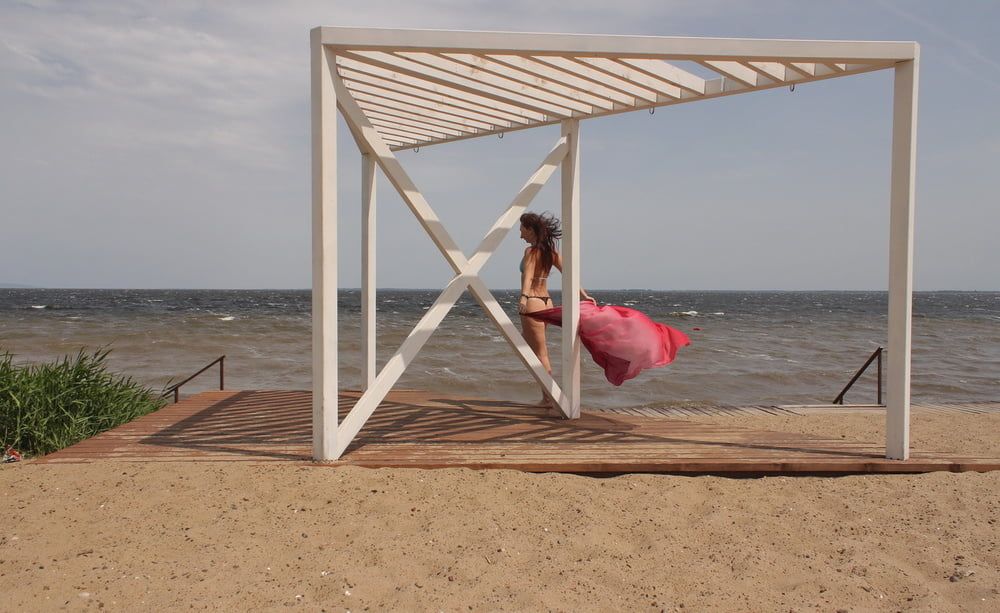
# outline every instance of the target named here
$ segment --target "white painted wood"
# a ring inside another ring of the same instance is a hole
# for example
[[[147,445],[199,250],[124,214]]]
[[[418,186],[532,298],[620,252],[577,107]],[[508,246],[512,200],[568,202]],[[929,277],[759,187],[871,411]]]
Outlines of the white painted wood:
[[[369,153],[362,153],[362,255],[361,259],[362,269],[361,311],[362,321],[362,390],[366,390],[373,385],[376,373],[376,242],[376,164]]]
[[[580,301],[580,166],[580,134],[579,121],[569,120],[561,123],[561,133],[566,140],[569,148],[562,164],[561,174],[562,188],[562,225],[563,235],[561,248],[562,262],[562,388],[569,401],[568,416],[574,418],[580,417],[580,405],[581,341],[579,335]]]
[[[551,92],[555,95],[577,101],[589,106],[607,109],[613,108],[613,102],[604,98],[591,94],[587,88],[580,89],[564,85],[560,82],[543,77],[505,64],[482,55],[466,54],[447,54],[445,57],[464,64],[471,67]]]
[[[738,62],[734,61],[727,61],[705,60],[698,63],[720,74],[736,80],[750,88],[756,87],[757,85],[766,84],[774,81],[762,77],[757,71],[742,65]]]
[[[656,92],[602,72],[571,57],[553,56],[532,56],[537,61],[545,63],[598,85],[624,93],[638,99],[653,103],[658,102],[658,96]],[[640,104],[637,99],[636,104]]]
[[[890,207],[888,349],[887,363],[886,457],[893,459],[907,459],[909,454],[910,386],[912,294],[913,233],[915,198],[916,146],[918,74],[918,59],[896,64],[893,94],[893,122]]]
[[[462,89],[385,68],[379,65],[365,63],[347,58],[341,59],[340,74],[345,81],[355,81],[369,84],[379,88],[424,98],[460,109],[468,108],[477,113],[501,117],[512,121],[521,122],[539,118],[540,114],[525,114],[520,107],[498,103],[493,99]]]
[[[366,102],[392,108],[396,108],[419,115],[431,117],[440,117],[466,125],[475,126],[480,130],[509,129],[514,125],[511,121],[505,120],[492,116],[473,113],[466,109],[455,108],[443,103],[433,101],[420,97],[397,93],[344,80],[358,103]]]
[[[406,125],[391,119],[386,119],[369,116],[369,120],[379,131],[383,136],[387,135],[397,135],[418,140],[439,140],[452,136],[442,131],[427,130]]]
[[[473,97],[462,94],[464,98],[442,95],[439,91],[445,91],[429,83],[426,88],[419,88],[387,80],[374,78],[355,72],[345,70],[343,80],[352,94],[362,92],[385,99],[405,102],[418,107],[425,107],[452,114],[458,117],[484,121],[496,126],[520,124],[526,124],[531,120],[519,115],[473,102]]]
[[[638,36],[429,30],[335,27],[321,27],[323,42],[339,49],[406,50],[440,53],[476,53],[521,55],[550,54],[661,59],[736,59],[747,56],[762,61],[779,61],[783,59],[801,62],[819,61],[858,62],[882,59],[896,61],[914,59],[917,45],[910,42],[790,40]]]
[[[640,103],[636,106],[620,107],[613,111],[597,112],[590,117],[600,117],[664,106],[732,95],[753,91],[760,91],[788,86],[789,82],[780,82],[768,80],[768,84],[751,88],[740,82],[725,76],[705,81],[705,96],[696,96],[685,93],[683,99],[654,103]],[[795,81],[801,83],[823,80],[849,74],[859,74],[887,68],[884,64],[867,63],[869,64],[849,64],[847,73],[836,73],[820,65],[817,70],[821,76]],[[538,123],[519,125],[506,128],[480,132],[474,135],[450,138],[438,141],[429,141],[412,145],[414,146],[424,146],[479,137],[500,132],[510,132],[557,123],[561,120],[553,120]],[[393,150],[409,148],[405,146]]]
[[[761,62],[742,60],[738,62],[744,66],[756,71],[771,80],[779,82],[790,81],[801,79],[801,76],[794,72],[790,72],[784,64],[773,62]]]
[[[600,85],[588,80],[583,79],[572,73],[560,70],[556,68],[527,57],[511,55],[490,55],[485,57],[510,66],[522,71],[539,76],[550,82],[560,83],[575,89],[585,90],[604,99],[612,105],[610,110],[626,107],[632,107],[635,103],[635,97]],[[608,108],[607,105],[594,104],[603,108]]]
[[[815,76],[816,66],[814,63],[808,63],[788,62],[783,64],[788,68],[798,73],[803,77],[808,77]]]
[[[337,123],[337,96],[332,79],[334,72],[334,57],[321,44],[321,32],[315,28],[311,33],[312,208],[312,359],[313,399],[312,404],[313,458],[318,461],[332,460],[337,458],[338,422],[337,237],[337,186],[336,163]]]
[[[616,60],[605,58],[575,58],[580,62],[584,63],[600,71],[624,81],[634,83],[660,95],[657,100],[661,102],[663,98],[671,98],[676,99],[681,97],[682,93],[681,89],[674,85],[665,83],[659,79],[651,77],[643,72],[634,69]]]
[[[661,60],[647,60],[627,58],[616,58],[620,62],[674,85],[692,94],[701,95],[705,93],[705,80],[700,77]]]
[[[566,116],[572,111],[584,114],[592,113],[592,105],[581,102],[575,98],[558,95],[548,87],[527,84],[522,81],[465,63],[449,55],[440,55],[420,53],[400,53],[399,55],[430,67],[454,74],[480,83],[517,93],[540,103],[551,105],[552,111]]]
[[[354,96],[360,107],[370,116],[372,112],[380,114],[436,126],[463,134],[472,134],[484,129],[489,129],[493,126],[485,124],[473,127],[472,122],[455,118],[442,113],[421,109],[408,108],[404,105],[382,100],[369,100],[355,91]]]
[[[548,115],[569,115],[568,111],[564,109],[560,111],[541,103],[533,104],[531,99],[494,87],[483,85],[456,75],[428,67],[396,54],[379,52],[360,52],[349,56],[365,63],[424,80],[431,83],[463,91],[470,96],[480,100],[482,104],[520,116],[527,120],[543,120]]]
[[[464,266],[463,272],[456,275],[399,348],[389,360],[340,425],[338,457],[344,452],[358,432],[442,321],[466,288],[471,289],[473,296],[480,303],[542,387],[548,391],[565,413],[567,402],[562,391],[545,370],[538,359],[480,279],[478,273],[499,245],[505,235],[518,221],[521,214],[554,171],[567,150],[565,139],[561,139],[514,199],[511,205],[485,236],[473,257]],[[369,143],[374,149],[383,149],[376,143]]]
[[[373,120],[378,119],[394,122],[402,127],[411,127],[426,130],[441,132],[449,136],[457,136],[474,134],[475,130],[465,129],[449,123],[412,114],[408,117],[405,113],[394,110],[384,110],[359,101],[359,105],[365,112],[366,116]]]
[[[477,276],[489,255],[480,253],[503,238],[491,229],[472,261],[466,259],[422,195],[356,103],[337,74],[332,76],[342,114],[368,154],[372,155],[457,275],[392,357],[341,423],[338,434],[337,456],[343,453],[354,437],[412,360],[440,322],[467,287],[514,346],[535,377],[545,388],[550,390],[565,413],[566,398],[519,334],[514,339],[510,333],[514,326],[502,311],[498,313],[495,299]],[[565,155],[566,144],[560,142],[515,200],[514,207],[520,207],[523,200],[526,205],[544,182],[537,179],[542,173],[547,178],[554,171],[557,161]],[[509,209],[506,222],[511,228],[518,218]]]

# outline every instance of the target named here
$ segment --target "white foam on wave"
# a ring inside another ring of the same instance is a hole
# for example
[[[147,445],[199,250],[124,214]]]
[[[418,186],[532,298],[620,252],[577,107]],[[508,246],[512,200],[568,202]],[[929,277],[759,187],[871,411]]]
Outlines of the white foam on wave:
[[[44,309],[48,308],[48,305],[31,305],[31,308],[36,309]]]
[[[231,321],[235,319],[235,317],[233,316],[226,316],[218,318],[221,321]]]

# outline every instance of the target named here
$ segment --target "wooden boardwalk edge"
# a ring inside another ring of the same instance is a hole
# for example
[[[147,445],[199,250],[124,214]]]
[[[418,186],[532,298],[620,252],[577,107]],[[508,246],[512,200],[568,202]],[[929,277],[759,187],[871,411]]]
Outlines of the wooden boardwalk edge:
[[[731,426],[722,421],[698,422],[698,417],[725,415],[807,415],[826,410],[836,412],[885,410],[876,406],[801,405],[705,406],[617,409],[586,411],[578,421],[545,419],[537,408],[519,403],[460,397],[417,391],[394,391],[381,405],[343,457],[335,463],[314,463],[311,458],[311,396],[308,391],[206,391],[55,453],[28,461],[32,464],[69,464],[95,462],[289,462],[311,466],[354,466],[370,468],[459,468],[588,474],[659,473],[689,475],[828,475],[986,471],[1000,470],[1000,458],[979,458],[915,449],[907,461],[887,460],[880,444]],[[932,403],[926,410],[982,414],[1000,412],[1000,402],[990,403]],[[360,392],[342,392],[340,418],[350,409]],[[914,404],[914,412],[926,409]]]

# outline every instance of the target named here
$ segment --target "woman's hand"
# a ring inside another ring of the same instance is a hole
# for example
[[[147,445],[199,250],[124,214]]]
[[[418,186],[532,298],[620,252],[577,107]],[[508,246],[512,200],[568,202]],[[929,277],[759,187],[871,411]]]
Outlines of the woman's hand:
[[[527,302],[527,298],[522,295],[519,300],[518,305],[518,313],[522,315],[525,314],[526,310]]]
[[[583,300],[591,302],[596,306],[598,301],[586,293],[582,288],[580,291],[580,298]]]

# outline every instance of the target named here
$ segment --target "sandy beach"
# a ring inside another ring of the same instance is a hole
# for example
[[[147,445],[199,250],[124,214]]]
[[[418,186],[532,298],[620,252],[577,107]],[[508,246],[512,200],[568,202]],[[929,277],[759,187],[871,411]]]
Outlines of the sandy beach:
[[[635,475],[605,478],[498,471],[331,468],[298,464],[208,463],[97,463],[74,465],[5,465],[0,472],[5,509],[0,541],[0,587],[8,610],[163,610],[180,607],[201,610],[271,610],[297,607],[306,610],[602,610],[947,611],[996,610],[1000,605],[1000,473],[742,479]],[[914,415],[912,430],[913,447],[987,457],[1000,455],[1000,415]],[[873,441],[881,438],[882,417],[875,415],[843,415],[718,417],[739,425],[810,432],[832,432]]]

